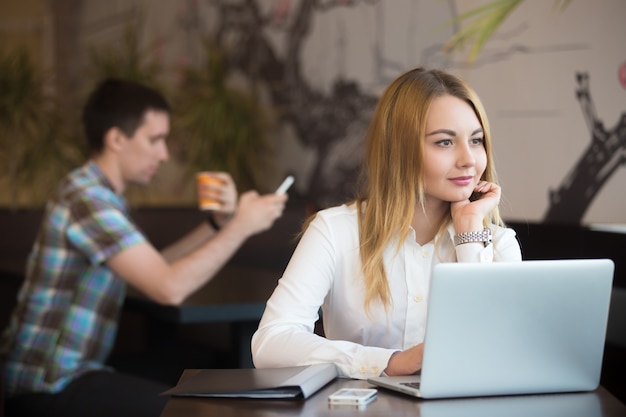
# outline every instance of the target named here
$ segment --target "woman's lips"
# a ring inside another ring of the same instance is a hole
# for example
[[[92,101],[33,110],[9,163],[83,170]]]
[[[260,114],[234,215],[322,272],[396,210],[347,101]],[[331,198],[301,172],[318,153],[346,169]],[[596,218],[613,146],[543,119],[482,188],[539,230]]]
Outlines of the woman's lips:
[[[474,177],[470,176],[464,176],[460,177],[450,178],[450,181],[456,185],[463,186],[470,185]]]

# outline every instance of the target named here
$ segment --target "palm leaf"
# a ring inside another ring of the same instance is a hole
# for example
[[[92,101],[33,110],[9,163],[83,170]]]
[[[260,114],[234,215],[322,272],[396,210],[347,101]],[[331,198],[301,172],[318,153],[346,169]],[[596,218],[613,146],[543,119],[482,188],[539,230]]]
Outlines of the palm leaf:
[[[571,2],[571,0],[554,0],[554,6],[555,8],[559,8],[561,12],[564,11]],[[559,6],[560,3],[560,8]]]
[[[56,108],[44,89],[46,74],[34,62],[24,46],[12,51],[0,51],[0,120],[0,147],[4,150],[0,155],[1,176],[7,179],[11,202],[14,207],[18,207],[21,194],[25,186],[44,178],[40,174],[44,166],[39,163],[49,148],[48,135]]]
[[[454,23],[464,24],[461,28],[444,46],[444,50],[449,53],[457,52],[465,48],[468,43],[472,42],[468,57],[470,63],[474,62],[485,43],[510,14],[523,0],[494,0],[482,6],[470,10],[453,19]]]
[[[443,48],[447,53],[457,53],[466,48],[471,42],[471,46],[468,53],[468,61],[470,64],[474,63],[485,44],[488,40],[523,0],[493,0],[485,4],[474,8],[458,16],[447,24],[457,24],[462,26],[446,43]],[[553,7],[558,9],[562,12],[571,2],[571,0],[554,0]]]
[[[242,189],[255,188],[263,179],[265,171],[260,164],[261,158],[268,150],[268,139],[266,133],[269,126],[268,112],[259,102],[255,94],[228,86],[226,65],[223,52],[210,41],[205,41],[206,61],[205,67],[200,69],[188,68],[184,72],[182,84],[179,88],[174,107],[173,139],[176,143],[180,159],[184,161],[191,172],[206,170],[218,170],[230,172],[235,181]]]
[[[109,77],[121,78],[127,80],[136,82],[158,88],[160,87],[156,80],[161,68],[157,62],[149,60],[149,49],[142,48],[139,33],[141,24],[141,20],[138,24],[128,26],[125,31],[122,44],[108,44],[98,47],[92,47],[89,52],[90,60],[89,72],[90,78],[98,82],[103,79]]]

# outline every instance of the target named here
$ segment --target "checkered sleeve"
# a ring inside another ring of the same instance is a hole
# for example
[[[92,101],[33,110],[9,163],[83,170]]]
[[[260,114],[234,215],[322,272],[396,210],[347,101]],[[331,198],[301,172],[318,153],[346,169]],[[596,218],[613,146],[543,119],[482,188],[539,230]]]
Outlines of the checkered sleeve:
[[[103,198],[93,198],[93,196],[85,196],[72,203],[71,209],[71,223],[67,230],[67,236],[74,246],[89,258],[90,262],[94,265],[100,264],[112,256],[129,247],[142,242],[146,240],[144,236],[130,220],[122,209],[113,202]]]

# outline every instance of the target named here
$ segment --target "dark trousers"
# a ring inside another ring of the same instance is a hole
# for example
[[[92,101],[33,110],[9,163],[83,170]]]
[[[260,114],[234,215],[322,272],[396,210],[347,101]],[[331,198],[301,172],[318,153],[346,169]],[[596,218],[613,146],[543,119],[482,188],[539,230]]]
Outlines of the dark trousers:
[[[20,395],[5,399],[7,417],[16,416],[24,417],[31,416],[46,417],[44,416],[117,417],[131,416],[136,417],[157,417],[161,414],[168,397],[158,395],[171,387],[161,383],[122,373],[105,371],[93,371],[85,374],[73,381],[62,391],[56,394],[36,393]]]

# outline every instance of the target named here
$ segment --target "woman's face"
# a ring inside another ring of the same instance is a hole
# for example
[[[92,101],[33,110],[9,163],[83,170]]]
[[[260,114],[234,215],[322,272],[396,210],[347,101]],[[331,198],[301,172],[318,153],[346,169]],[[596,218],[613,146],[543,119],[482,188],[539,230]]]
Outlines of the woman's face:
[[[469,198],[484,172],[487,164],[487,157],[484,145],[484,136],[483,129],[472,107],[466,102],[454,96],[446,95],[433,99],[426,119],[426,133],[424,147],[424,186],[426,202],[451,202],[465,200]]]

